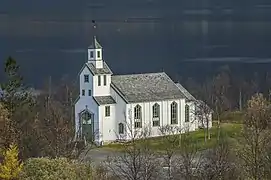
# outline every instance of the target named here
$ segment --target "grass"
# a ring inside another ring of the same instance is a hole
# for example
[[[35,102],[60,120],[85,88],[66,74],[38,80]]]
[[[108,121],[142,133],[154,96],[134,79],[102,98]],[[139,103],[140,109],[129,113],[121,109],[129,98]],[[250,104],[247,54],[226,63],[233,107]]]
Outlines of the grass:
[[[189,143],[191,143],[190,145],[196,146],[198,150],[203,150],[208,149],[214,146],[217,140],[218,130],[217,131],[217,126],[214,126],[214,127],[210,129],[211,139],[206,142],[205,141],[204,134],[204,130],[202,129],[193,132],[189,132],[188,134],[182,134],[181,137],[184,137],[184,135],[189,138]],[[171,135],[173,136],[162,137],[158,137],[148,138],[148,139],[144,141],[148,143],[150,148],[156,151],[161,152],[165,151],[166,149],[170,147],[177,147],[180,141],[176,141],[177,137],[179,139],[180,135]],[[229,139],[230,144],[233,145],[238,142],[237,141],[239,137],[240,138],[242,126],[241,124],[233,123],[222,123],[221,126],[220,134],[224,136],[228,141]],[[113,143],[115,144],[110,144],[103,147],[105,149],[117,151],[121,151],[125,149],[124,148],[123,144],[117,143]],[[168,140],[165,139],[175,139],[175,144],[170,144]],[[136,143],[140,145],[143,141],[141,140],[137,140]]]

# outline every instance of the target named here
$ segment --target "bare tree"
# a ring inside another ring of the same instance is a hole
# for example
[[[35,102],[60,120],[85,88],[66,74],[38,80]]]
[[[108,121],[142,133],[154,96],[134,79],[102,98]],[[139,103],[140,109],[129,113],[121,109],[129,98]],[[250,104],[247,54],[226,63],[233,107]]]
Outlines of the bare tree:
[[[180,146],[178,150],[176,151],[179,153],[177,159],[176,157],[175,170],[173,177],[174,180],[181,180],[179,179],[189,180],[200,179],[199,174],[200,176],[200,167],[202,163],[202,159],[201,155],[198,150],[197,144],[195,144],[192,140],[191,136],[188,135],[190,134],[183,134],[182,137]]]
[[[161,126],[159,129],[161,133],[162,137],[162,141],[164,148],[165,146],[164,160],[167,167],[167,176],[169,180],[172,180],[173,178],[173,172],[175,171],[173,163],[173,159],[174,155],[176,155],[177,150],[179,147],[181,139],[181,128],[176,126],[164,125],[166,126]]]
[[[125,128],[126,126],[125,132],[128,137],[126,137],[129,141],[122,144],[123,151],[119,154],[113,157],[108,157],[108,162],[107,160],[106,165],[113,174],[117,179],[132,180],[154,180],[158,178],[158,165],[159,163],[157,159],[158,156],[150,149],[150,145],[147,139],[149,136],[149,130],[148,125],[143,126],[143,128],[137,129],[134,128],[134,124],[131,117],[129,112],[129,117],[124,119],[126,119],[125,124]]]
[[[210,180],[225,180],[238,179],[240,174],[240,172],[238,172],[238,167],[235,161],[234,153],[232,152],[226,137],[222,134],[219,140],[217,140],[215,147],[211,149],[206,152],[204,152],[203,166],[201,168],[201,178],[199,179]]]
[[[244,121],[243,140],[241,143],[242,147],[240,147],[239,155],[242,161],[242,164],[244,168],[244,172],[246,173],[247,177],[256,180],[263,179],[267,179],[270,177],[269,170],[266,169],[266,164],[268,164],[269,155],[267,155],[268,149],[266,148],[270,147],[270,130],[271,108],[270,103],[264,98],[262,94],[255,94],[248,102],[248,106],[245,119]]]
[[[199,127],[204,129],[204,137],[206,143],[208,138],[209,141],[211,138],[210,134],[210,130],[211,124],[210,124],[212,120],[212,115],[213,111],[205,102],[198,100],[197,100],[194,102],[195,106],[194,111],[191,112],[195,115],[195,116],[199,124]]]

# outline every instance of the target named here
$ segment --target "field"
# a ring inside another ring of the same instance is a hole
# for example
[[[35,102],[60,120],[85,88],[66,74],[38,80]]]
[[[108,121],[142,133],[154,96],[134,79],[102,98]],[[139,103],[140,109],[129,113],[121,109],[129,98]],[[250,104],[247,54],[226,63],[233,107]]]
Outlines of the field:
[[[162,152],[166,150],[169,146],[170,145],[170,147],[177,147],[180,141],[175,139],[182,139],[180,138],[185,137],[190,140],[189,141],[190,145],[197,148],[197,150],[203,150],[208,149],[214,146],[218,138],[217,139],[218,133],[218,129],[216,125],[210,129],[211,139],[205,142],[205,139],[204,130],[202,129],[193,132],[189,132],[189,134],[175,135],[165,137],[161,137],[149,138],[145,141],[139,140],[136,141],[137,144],[148,143],[149,147],[154,150],[159,152],[160,151]],[[234,146],[237,142],[240,137],[242,129],[242,124],[238,123],[222,123],[221,126],[220,132],[220,136],[222,136],[226,138],[230,143],[230,145]],[[121,151],[124,150],[125,145],[118,143],[113,143],[115,144],[110,144],[103,147],[105,149],[117,151]],[[177,144],[170,144],[169,145],[169,140],[174,140],[170,142],[173,142]]]

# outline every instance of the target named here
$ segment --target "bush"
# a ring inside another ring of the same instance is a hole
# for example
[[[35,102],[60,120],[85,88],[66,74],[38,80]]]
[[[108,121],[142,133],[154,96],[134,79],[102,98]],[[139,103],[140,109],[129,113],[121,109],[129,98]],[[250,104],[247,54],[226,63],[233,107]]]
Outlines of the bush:
[[[234,111],[232,112],[224,112],[221,117],[221,120],[224,122],[236,123],[240,123],[243,122],[244,118],[244,113],[239,111]]]
[[[10,146],[7,150],[3,152],[3,161],[1,165],[0,163],[0,179],[5,180],[13,180],[18,178],[20,172],[21,172],[23,165],[20,161],[18,157],[19,151],[16,145],[10,145]]]
[[[27,160],[25,164],[22,172],[20,176],[21,180],[75,180],[92,180],[92,171],[90,166],[76,162],[77,161],[71,161],[65,158],[58,158],[54,159],[46,158],[32,158]]]

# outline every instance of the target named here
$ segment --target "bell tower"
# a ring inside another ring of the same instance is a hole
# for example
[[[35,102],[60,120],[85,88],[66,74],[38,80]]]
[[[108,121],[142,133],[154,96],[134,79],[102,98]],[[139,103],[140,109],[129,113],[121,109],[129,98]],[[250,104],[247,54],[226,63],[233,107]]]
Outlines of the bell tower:
[[[97,40],[96,36],[94,36],[92,42],[92,43],[88,48],[88,61],[89,63],[93,63],[93,65],[97,68],[103,68],[102,51],[102,47]]]

